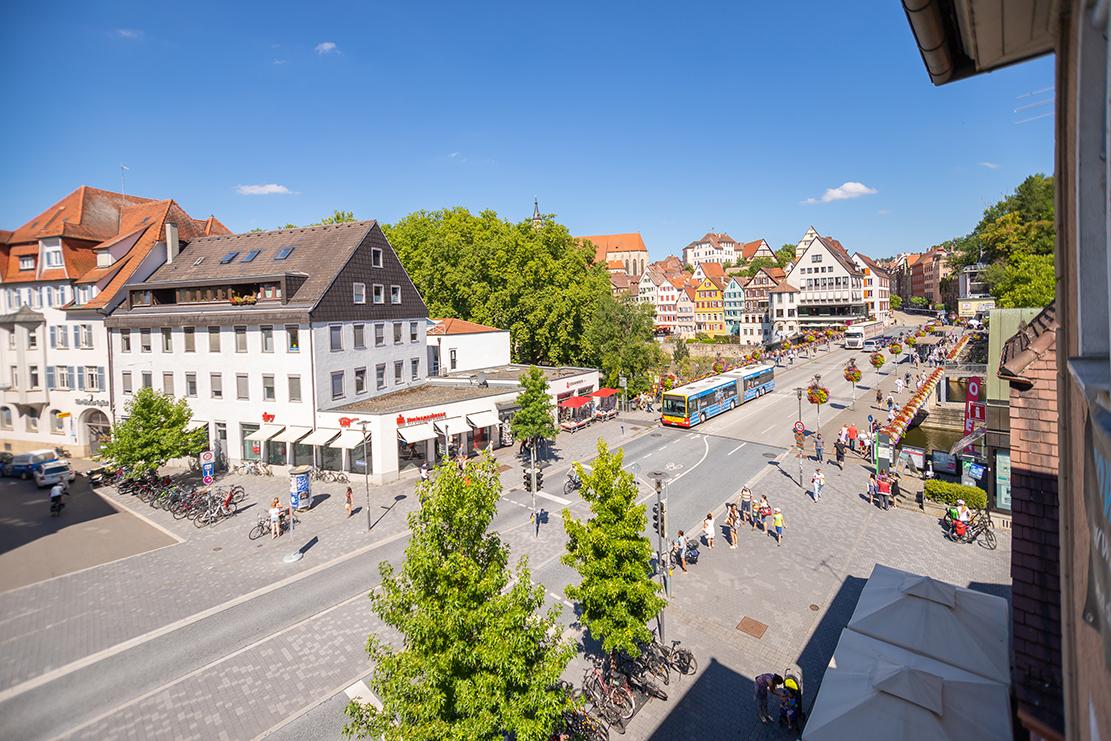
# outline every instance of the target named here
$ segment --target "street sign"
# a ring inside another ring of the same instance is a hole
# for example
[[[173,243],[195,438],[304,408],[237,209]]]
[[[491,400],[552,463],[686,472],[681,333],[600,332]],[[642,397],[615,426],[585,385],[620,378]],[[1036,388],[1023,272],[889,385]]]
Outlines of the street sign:
[[[627,386],[627,378],[623,376],[619,377],[619,384],[622,388],[626,388]]]
[[[204,450],[200,455],[200,461],[202,464],[207,463],[214,463],[215,457],[213,451],[209,450]]]
[[[56,416],[59,418],[67,418],[71,416],[71,412],[59,412]]]
[[[206,475],[202,478],[204,485],[209,486],[213,484],[215,479],[212,475]]]
[[[795,422],[793,428],[796,433],[803,433],[805,430],[805,424],[800,420]]]

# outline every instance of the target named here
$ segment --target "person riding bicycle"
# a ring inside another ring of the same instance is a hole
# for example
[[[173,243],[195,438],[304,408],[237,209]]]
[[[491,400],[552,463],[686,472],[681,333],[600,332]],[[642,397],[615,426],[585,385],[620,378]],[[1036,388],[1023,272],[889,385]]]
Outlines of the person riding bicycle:
[[[65,492],[65,487],[62,482],[57,482],[51,489],[49,493],[50,507],[51,514],[60,514],[64,507],[63,496]]]

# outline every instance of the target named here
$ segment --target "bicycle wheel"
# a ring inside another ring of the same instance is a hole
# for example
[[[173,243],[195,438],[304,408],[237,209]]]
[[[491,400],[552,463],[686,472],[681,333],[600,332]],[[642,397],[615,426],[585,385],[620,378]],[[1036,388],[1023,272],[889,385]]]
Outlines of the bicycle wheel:
[[[697,662],[694,656],[688,649],[682,648],[676,648],[672,652],[669,658],[669,662],[672,668],[684,675],[694,675],[697,671]]]
[[[263,536],[268,528],[268,521],[259,520],[249,532],[248,536],[250,540],[257,540]]]
[[[995,550],[997,546],[997,541],[993,531],[990,529],[985,529],[978,540],[980,545],[990,550]]]
[[[635,700],[632,694],[627,688],[620,686],[610,686],[608,696],[612,705],[618,712],[624,720],[631,719],[635,711]]]

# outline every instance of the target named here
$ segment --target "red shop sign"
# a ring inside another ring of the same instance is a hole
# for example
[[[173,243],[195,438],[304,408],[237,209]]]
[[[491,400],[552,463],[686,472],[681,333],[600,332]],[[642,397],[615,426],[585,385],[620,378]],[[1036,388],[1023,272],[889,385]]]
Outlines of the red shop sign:
[[[409,417],[399,414],[396,419],[396,424],[400,426],[416,424],[446,418],[446,412],[437,412],[424,415]]]
[[[266,423],[273,422],[275,418],[274,414],[266,412],[262,413],[262,421]]]
[[[338,421],[338,423],[342,428],[346,428],[350,427],[354,423],[359,422],[358,418],[341,417]]]

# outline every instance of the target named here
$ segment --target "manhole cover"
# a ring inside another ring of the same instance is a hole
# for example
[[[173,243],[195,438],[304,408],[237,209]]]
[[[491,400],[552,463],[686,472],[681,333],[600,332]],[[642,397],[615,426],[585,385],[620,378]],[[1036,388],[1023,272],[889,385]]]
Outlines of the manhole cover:
[[[502,465],[498,467],[498,469],[499,473],[507,471],[511,469],[511,466],[507,465]]]
[[[815,604],[810,604],[808,608],[812,611],[817,611],[819,610],[819,606]]]
[[[769,626],[749,617],[745,616],[741,620],[735,627],[740,631],[757,639],[761,639]]]
[[[768,453],[766,452],[762,454],[765,458],[769,459],[773,459],[777,457],[777,455],[773,453]]]
[[[217,552],[222,550],[222,547],[218,546],[212,548],[213,551]]]
[[[655,438],[657,438],[662,437],[662,433],[656,432],[654,433],[650,433],[650,437]]]

